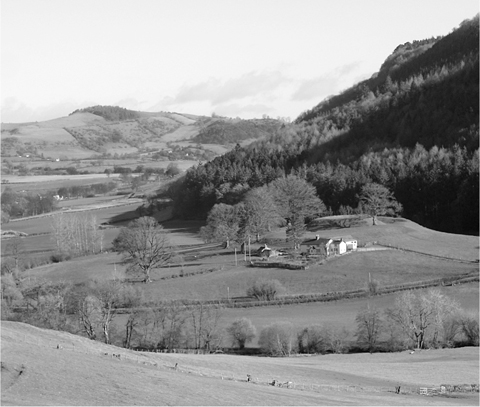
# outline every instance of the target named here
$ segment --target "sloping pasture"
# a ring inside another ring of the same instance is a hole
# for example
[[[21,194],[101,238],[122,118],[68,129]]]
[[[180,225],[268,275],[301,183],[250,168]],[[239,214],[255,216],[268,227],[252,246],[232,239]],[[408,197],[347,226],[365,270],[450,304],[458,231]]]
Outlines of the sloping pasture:
[[[395,251],[383,251],[379,252],[353,253],[305,270],[296,270],[248,267],[238,258],[239,264],[235,267],[235,259],[233,254],[215,255],[196,261],[177,263],[175,267],[167,267],[155,272],[153,277],[155,281],[144,288],[146,294],[167,299],[214,299],[227,297],[227,286],[231,297],[240,297],[245,296],[247,289],[260,279],[277,279],[286,288],[286,294],[308,294],[360,289],[366,288],[369,276],[378,281],[380,287],[389,285],[433,279],[467,273],[476,270],[476,265],[441,260],[410,253]],[[158,278],[194,272],[201,270],[217,270],[209,273],[163,280]]]
[[[247,289],[260,279],[277,279],[286,289],[285,294],[299,294],[322,293],[366,288],[369,276],[379,282],[379,287],[409,282],[428,280],[468,273],[476,270],[476,265],[430,258],[412,253],[389,250],[376,252],[353,253],[306,270],[273,269],[248,267],[237,257],[238,263],[236,267],[234,254],[216,254],[196,260],[186,261],[177,258],[176,263],[153,271],[152,276],[153,282],[147,285],[139,284],[147,298],[208,300],[231,297],[244,297]],[[75,281],[85,281],[95,274],[99,278],[110,278],[114,262],[117,271],[123,273],[126,267],[120,261],[121,257],[115,254],[107,254],[74,259],[66,263],[45,265],[26,272],[30,275],[40,276],[50,279],[56,279],[62,276],[68,280],[70,275],[75,275]],[[182,277],[186,273],[197,273],[201,271],[205,273]],[[88,270],[87,274],[82,273],[82,269]]]
[[[407,219],[399,218],[390,218],[380,217],[380,224],[376,226],[371,226],[371,219],[365,219],[360,222],[359,226],[334,229],[322,229],[321,222],[317,223],[316,227],[310,228],[309,233],[306,238],[312,238],[317,234],[321,237],[333,237],[345,235],[350,235],[359,241],[360,245],[369,242],[378,242],[378,243],[434,255],[466,260],[474,261],[479,259],[479,238],[474,236],[444,233],[428,229],[418,224]],[[326,217],[319,220],[327,223],[334,218],[338,219],[341,217]],[[285,238],[285,234],[278,233],[274,236]]]
[[[282,322],[290,322],[297,332],[304,328],[315,325],[319,325],[337,329],[346,329],[349,335],[343,339],[350,341],[355,340],[354,334],[357,326],[355,319],[358,312],[368,306],[377,308],[383,313],[387,308],[392,307],[398,294],[394,293],[367,298],[347,299],[339,301],[309,303],[292,305],[239,308],[226,308],[223,312],[219,324],[221,329],[227,328],[237,318],[249,318],[257,330],[257,335],[248,346],[257,347],[259,334],[262,329],[273,323]],[[469,283],[447,287],[437,287],[442,293],[456,300],[463,309],[478,314],[479,310],[478,300],[479,296],[479,288],[477,283]],[[116,331],[122,338],[128,318],[128,314],[117,314],[113,322],[116,327]],[[221,345],[228,347],[232,345],[225,335]],[[388,340],[388,331],[381,335],[380,340]],[[422,289],[418,292],[425,292],[429,289]]]
[[[248,405],[478,405],[478,393],[460,394],[455,397],[426,397],[413,393],[394,394],[394,386],[437,386],[443,383],[478,383],[478,348],[469,348],[423,352],[412,355],[405,353],[389,354],[337,355],[290,358],[274,358],[216,355],[148,354],[118,348],[66,333],[41,329],[24,324],[2,321],[2,405]],[[302,390],[274,387],[266,384],[273,379],[320,386],[315,390]],[[254,383],[246,383],[246,374],[254,376]]]

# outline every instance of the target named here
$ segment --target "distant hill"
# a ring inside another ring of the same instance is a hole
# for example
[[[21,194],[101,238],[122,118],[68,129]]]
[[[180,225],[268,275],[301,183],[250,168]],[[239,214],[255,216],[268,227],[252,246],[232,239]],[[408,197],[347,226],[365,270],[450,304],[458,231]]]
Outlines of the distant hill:
[[[53,158],[67,158],[72,159],[98,156],[134,154],[144,152],[155,152],[172,149],[166,143],[188,140],[197,135],[201,128],[196,124],[205,118],[199,116],[165,112],[152,113],[131,111],[117,106],[95,106],[73,111],[69,116],[42,122],[18,123],[2,123],[1,135],[2,147],[2,156],[6,157],[19,155],[23,156]]]
[[[282,122],[272,119],[254,119],[250,120],[232,119],[221,119],[210,123],[200,130],[199,134],[191,140],[204,144],[226,144],[239,143],[246,140],[256,140],[271,136],[281,127]]]
[[[174,147],[170,143],[185,142],[193,144],[208,144],[214,155],[216,150],[215,145],[230,148],[238,143],[244,144],[273,135],[283,125],[279,120],[265,119],[242,120],[215,116],[211,117],[165,112],[154,113],[134,111],[116,106],[93,106],[76,110],[66,117],[42,122],[7,124],[2,124],[1,134],[2,148],[2,156],[6,157],[19,155],[23,156],[53,158],[67,158],[71,159],[98,156],[130,155],[138,153],[168,152]]]

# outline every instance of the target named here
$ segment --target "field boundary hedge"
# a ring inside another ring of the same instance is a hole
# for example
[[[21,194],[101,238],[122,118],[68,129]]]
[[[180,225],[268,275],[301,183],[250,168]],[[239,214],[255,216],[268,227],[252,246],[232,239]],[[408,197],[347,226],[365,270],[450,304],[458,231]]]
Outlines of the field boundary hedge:
[[[289,305],[316,302],[325,302],[367,297],[371,295],[380,295],[389,294],[402,291],[439,286],[448,286],[467,283],[471,282],[480,281],[478,270],[460,275],[409,283],[405,283],[393,285],[381,288],[377,288],[375,294],[371,294],[367,288],[353,290],[322,293],[303,294],[283,296],[273,300],[265,301],[253,300],[255,299],[237,301],[233,299],[201,300],[180,300],[166,301],[165,304],[170,304],[174,303],[188,307],[193,307],[201,305],[214,306],[220,306],[228,308],[244,308]],[[157,303],[149,307],[147,303],[144,307],[136,307],[135,310],[144,310],[159,307]],[[127,313],[132,310],[128,308],[118,308],[117,313]]]
[[[251,261],[249,265],[249,266],[253,267],[268,268],[280,268],[294,270],[305,270],[309,268],[309,265],[278,262],[260,261]]]
[[[285,305],[315,302],[324,302],[340,300],[344,299],[361,298],[371,295],[368,289],[353,290],[312,294],[303,294],[291,296],[284,296],[274,300],[268,301],[228,302],[224,305],[230,308],[243,308],[260,306]],[[439,286],[446,286],[471,282],[479,281],[479,271],[468,273],[457,276],[446,277],[438,279],[392,285],[382,288],[377,288],[375,295],[388,294],[401,291]]]

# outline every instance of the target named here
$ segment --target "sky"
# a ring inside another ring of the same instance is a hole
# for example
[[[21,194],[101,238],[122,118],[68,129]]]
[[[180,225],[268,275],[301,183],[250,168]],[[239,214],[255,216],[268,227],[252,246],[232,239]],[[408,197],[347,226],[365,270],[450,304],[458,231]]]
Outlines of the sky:
[[[340,92],[377,72],[384,61],[399,44],[447,34],[480,11],[478,0],[1,0],[1,121],[5,123],[40,121],[66,116],[75,110],[95,105],[113,105],[140,111],[165,111],[194,114],[249,118],[268,116],[294,119],[329,96]]]

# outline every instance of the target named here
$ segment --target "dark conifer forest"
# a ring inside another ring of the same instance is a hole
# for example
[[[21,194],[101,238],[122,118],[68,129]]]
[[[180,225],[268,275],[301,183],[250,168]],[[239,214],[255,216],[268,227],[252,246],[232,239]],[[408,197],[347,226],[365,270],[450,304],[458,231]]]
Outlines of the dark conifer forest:
[[[388,188],[403,207],[403,216],[432,229],[448,232],[479,235],[479,20],[478,16],[466,21],[448,35],[399,45],[387,59],[376,74],[341,93],[322,102],[300,115],[293,124],[284,124],[277,131],[244,148],[239,146],[230,152],[207,163],[193,168],[170,191],[175,201],[175,216],[204,219],[215,203],[235,204],[241,202],[246,192],[289,174],[294,174],[306,180],[315,186],[319,198],[325,203],[329,214],[345,214],[358,212],[360,190],[365,184],[373,182],[381,184]]]
[[[116,106],[104,106],[98,105],[96,106],[89,107],[82,109],[78,109],[71,113],[70,115],[77,113],[91,113],[102,117],[108,121],[133,120],[139,118],[139,114],[137,112],[120,107]]]

